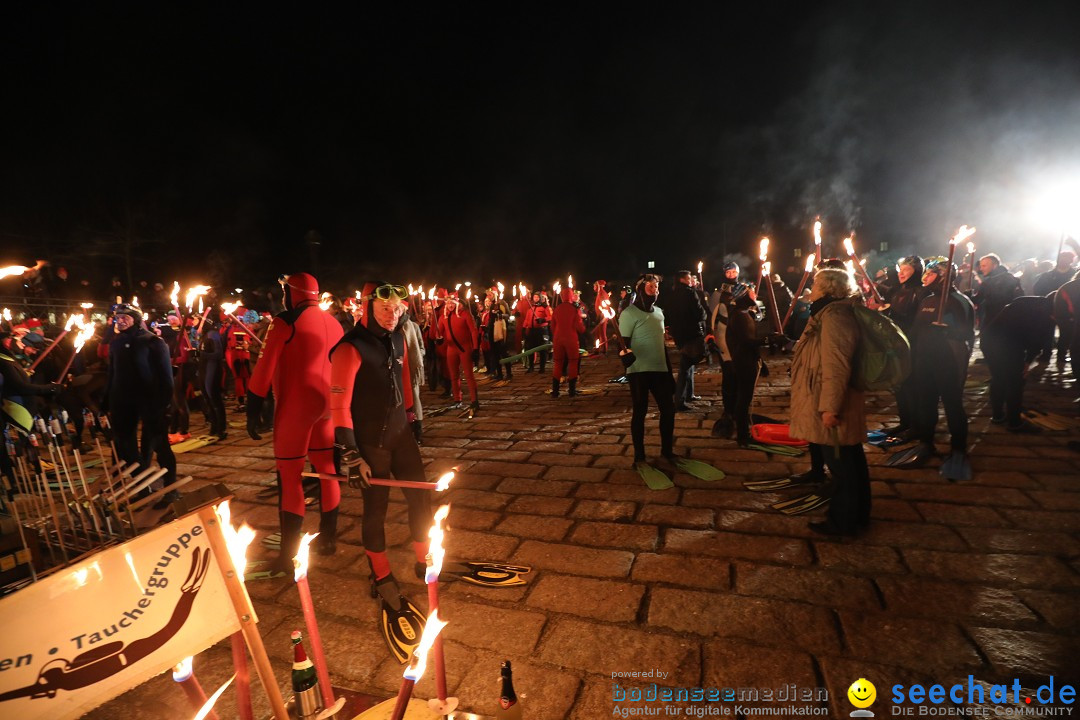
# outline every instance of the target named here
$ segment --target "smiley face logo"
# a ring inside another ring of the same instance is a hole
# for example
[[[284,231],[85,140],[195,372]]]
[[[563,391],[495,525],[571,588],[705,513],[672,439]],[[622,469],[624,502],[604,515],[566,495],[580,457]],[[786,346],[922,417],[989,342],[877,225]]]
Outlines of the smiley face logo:
[[[858,678],[848,689],[847,695],[851,704],[857,708],[863,709],[869,707],[876,700],[876,688],[872,683],[864,678]]]

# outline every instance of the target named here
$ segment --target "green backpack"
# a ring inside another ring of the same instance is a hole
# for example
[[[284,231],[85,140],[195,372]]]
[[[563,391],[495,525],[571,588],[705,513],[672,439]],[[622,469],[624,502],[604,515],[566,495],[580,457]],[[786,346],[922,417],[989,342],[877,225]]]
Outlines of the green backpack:
[[[860,330],[860,339],[851,383],[859,389],[867,391],[890,390],[899,386],[911,373],[911,354],[909,340],[895,323],[882,313],[856,303],[852,308]]]

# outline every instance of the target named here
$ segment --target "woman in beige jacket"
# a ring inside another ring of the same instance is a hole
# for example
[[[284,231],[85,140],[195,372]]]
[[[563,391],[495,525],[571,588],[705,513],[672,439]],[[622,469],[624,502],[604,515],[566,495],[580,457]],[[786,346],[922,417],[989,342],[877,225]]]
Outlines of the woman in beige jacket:
[[[854,278],[844,270],[825,268],[815,274],[811,296],[811,317],[795,349],[791,370],[791,435],[817,445],[832,476],[835,488],[831,498],[826,522],[811,522],[810,528],[819,533],[831,535],[853,535],[868,524],[870,512],[869,471],[862,444],[866,437],[865,401],[863,392],[852,386],[852,377],[860,336],[853,306],[860,302]]]

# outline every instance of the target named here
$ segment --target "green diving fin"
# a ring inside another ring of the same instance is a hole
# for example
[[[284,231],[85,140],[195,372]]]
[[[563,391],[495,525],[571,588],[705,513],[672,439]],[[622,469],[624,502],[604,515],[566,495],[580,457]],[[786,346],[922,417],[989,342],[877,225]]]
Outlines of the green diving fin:
[[[772,504],[773,508],[787,515],[797,515],[809,512],[826,504],[830,501],[829,496],[816,493],[812,493],[792,499]]]
[[[280,549],[281,543],[281,532],[275,532],[269,534],[261,541],[262,545],[268,549]]]
[[[941,475],[950,481],[957,482],[970,481],[972,478],[972,469],[969,457],[966,452],[958,450],[954,450],[945,458],[939,471]]]
[[[662,490],[674,487],[674,484],[668,476],[660,470],[646,462],[635,462],[633,467],[648,487],[653,490]]]
[[[748,444],[748,449],[757,450],[770,454],[782,455],[789,457],[798,457],[804,454],[804,450],[789,446],[777,445],[758,443],[753,442]]]
[[[194,437],[171,446],[171,449],[174,454],[178,454],[204,447],[218,442],[219,438],[213,435],[206,435],[204,436]]]
[[[701,480],[711,482],[717,481],[726,477],[725,473],[711,464],[700,461],[682,457],[677,457],[670,461],[679,470],[689,474]]]

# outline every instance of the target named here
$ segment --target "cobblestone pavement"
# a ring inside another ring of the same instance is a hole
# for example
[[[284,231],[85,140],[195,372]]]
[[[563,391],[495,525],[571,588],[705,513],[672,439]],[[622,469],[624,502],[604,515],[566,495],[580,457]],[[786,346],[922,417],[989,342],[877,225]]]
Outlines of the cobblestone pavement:
[[[754,493],[743,488],[743,480],[781,477],[807,468],[806,458],[772,457],[709,437],[719,410],[719,375],[707,369],[698,378],[699,410],[676,416],[677,450],[721,467],[728,477],[712,484],[678,473],[673,489],[651,492],[630,468],[629,401],[627,387],[605,382],[619,367],[614,357],[585,360],[583,385],[599,393],[555,400],[544,394],[550,377],[519,373],[509,387],[481,386],[481,414],[467,422],[450,413],[426,421],[423,451],[432,477],[450,466],[460,470],[450,500],[449,554],[453,558],[509,561],[533,566],[527,586],[502,590],[444,583],[448,685],[467,710],[494,714],[499,661],[511,658],[528,718],[611,718],[614,672],[660,671],[662,686],[829,688],[829,716],[848,715],[846,688],[862,676],[878,685],[877,716],[889,715],[889,688],[896,683],[1005,682],[1018,677],[1024,687],[1038,687],[1052,674],[1060,682],[1077,680],[1080,625],[1080,455],[1065,445],[1075,431],[1017,436],[989,423],[985,386],[966,391],[972,422],[974,481],[957,485],[941,479],[936,466],[906,471],[884,467],[885,453],[868,446],[873,482],[873,523],[858,540],[823,539],[807,531],[808,516],[786,517],[769,506],[795,493]],[[334,683],[387,697],[397,691],[402,667],[391,659],[379,635],[360,540],[358,492],[345,489],[337,556],[315,559],[310,579]],[[269,441],[253,442],[236,426],[227,441],[181,456],[181,471],[201,481],[225,482],[235,493],[234,513],[263,533],[277,530],[275,501],[258,496],[274,470]],[[289,671],[289,632],[303,626],[296,591],[290,581],[249,582],[267,647],[284,683]],[[181,695],[166,675],[146,683],[88,716],[93,718],[190,717]],[[408,594],[422,604],[425,592],[412,576],[404,507],[397,494],[387,519],[393,565]],[[1076,388],[1050,367],[1029,386],[1028,406],[1074,416]],[[762,380],[755,412],[785,419],[788,400],[787,359],[770,358],[771,376]],[[195,670],[210,690],[231,674],[228,646],[220,644],[199,656]],[[891,396],[870,399],[871,426],[893,422]],[[429,675],[416,688],[421,697],[434,694]],[[620,686],[644,686],[653,679],[622,678]],[[228,692],[221,702],[222,717],[234,717]],[[646,432],[657,441],[656,415],[650,415]],[[429,410],[446,402],[424,392]],[[307,526],[314,532],[319,514],[309,509]],[[984,366],[976,364],[971,377],[986,378]]]

